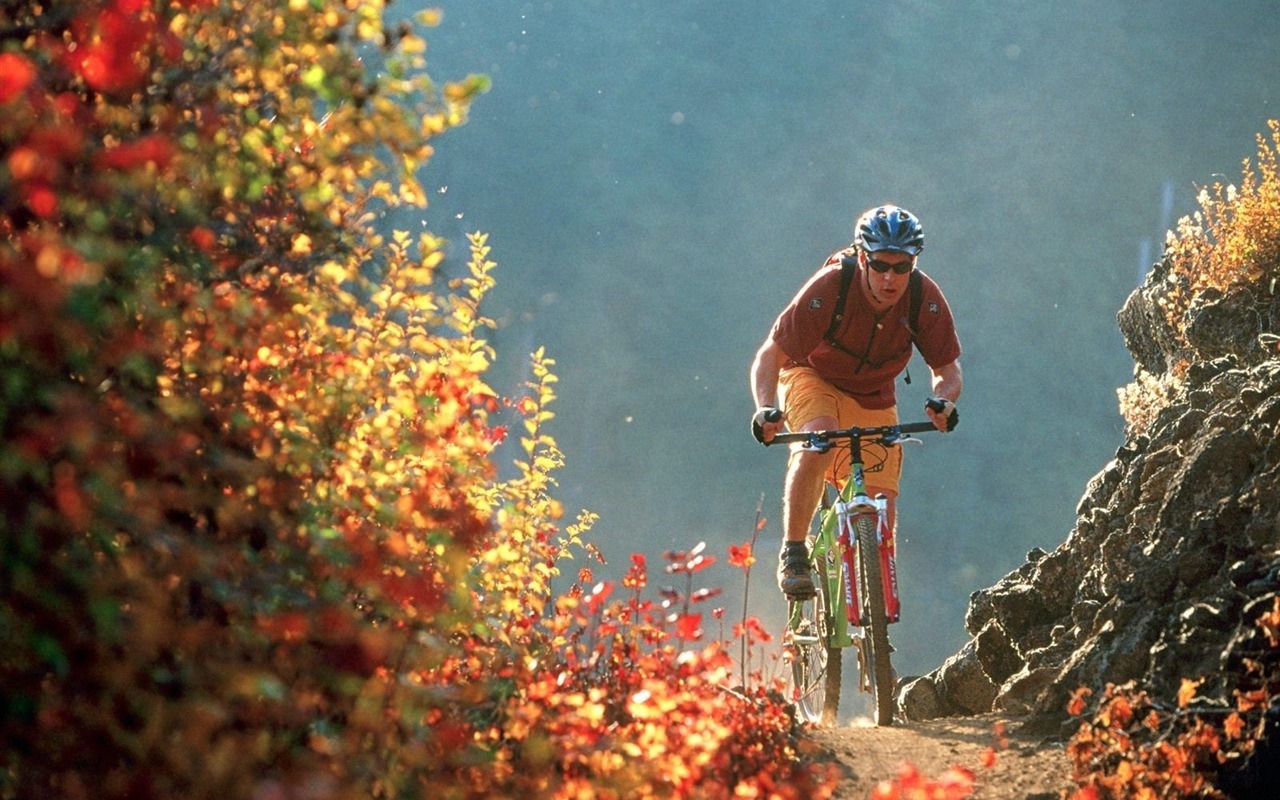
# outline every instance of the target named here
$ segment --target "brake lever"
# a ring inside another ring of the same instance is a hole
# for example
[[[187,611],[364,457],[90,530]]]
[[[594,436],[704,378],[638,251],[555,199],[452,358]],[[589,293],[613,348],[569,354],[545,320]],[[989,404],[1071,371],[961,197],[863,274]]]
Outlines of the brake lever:
[[[886,446],[890,446],[906,444],[924,444],[923,440],[908,434],[900,434],[895,437],[885,436],[881,443]]]

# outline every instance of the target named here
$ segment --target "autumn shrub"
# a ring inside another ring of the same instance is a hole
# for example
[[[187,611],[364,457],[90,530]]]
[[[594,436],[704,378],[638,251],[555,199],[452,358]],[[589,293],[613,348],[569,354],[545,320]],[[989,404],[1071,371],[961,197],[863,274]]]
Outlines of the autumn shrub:
[[[1181,358],[1171,369],[1164,373],[1154,374],[1140,367],[1136,368],[1134,381],[1117,390],[1120,413],[1127,423],[1127,429],[1136,432],[1147,431],[1155,421],[1160,411],[1169,405],[1184,385],[1190,362]]]
[[[481,382],[488,348],[475,334],[474,297],[431,290],[443,245],[429,236],[385,241],[368,223],[381,207],[424,201],[415,174],[434,135],[462,121],[478,80],[441,88],[409,76],[423,44],[412,31],[383,31],[378,4],[113,1],[7,7],[0,121],[4,187],[0,224],[0,357],[4,374],[0,490],[3,500],[0,710],[6,752],[0,784],[3,796],[195,797],[290,793],[303,784],[334,797],[387,793],[397,777],[396,744],[427,729],[422,715],[446,705],[404,684],[392,665],[441,659],[444,641],[474,616],[467,580],[472,558],[492,539],[491,507],[475,487],[490,482],[492,393]],[[360,63],[364,50],[385,58],[386,78],[375,79]]]
[[[592,584],[591,570],[585,568],[572,588],[558,598],[543,625],[550,637],[517,666],[513,694],[481,737],[495,750],[497,762],[493,767],[473,771],[471,787],[477,796],[532,797],[762,797],[785,798],[831,797],[837,776],[829,765],[808,762],[795,719],[775,687],[760,682],[748,687],[729,688],[734,671],[727,643],[707,636],[701,626],[705,615],[697,608],[718,594],[716,590],[668,587],[651,596],[647,560],[637,553],[621,582],[619,597],[611,580]],[[715,561],[699,549],[667,553],[666,573],[688,578]]]
[[[495,268],[484,235],[471,236],[465,266],[433,235],[383,231],[386,211],[426,205],[417,172],[432,154],[431,139],[463,122],[484,78],[437,84],[425,73],[419,25],[385,26],[379,0],[88,0],[79,3],[8,4],[0,15],[0,670],[0,798],[275,798],[561,796],[641,791],[660,796],[715,796],[726,787],[764,796],[824,785],[820,773],[797,767],[790,720],[776,698],[724,691],[724,649],[699,642],[690,611],[674,622],[641,605],[606,608],[593,588],[556,596],[552,581],[592,521],[588,513],[564,527],[551,473],[563,460],[546,428],[554,398],[552,360],[536,352],[526,396],[502,399],[483,380],[494,357],[481,307]],[[511,476],[499,477],[494,452],[507,437],[516,457]]]
[[[1166,243],[1166,255],[1172,268],[1170,279],[1177,287],[1166,298],[1166,312],[1177,334],[1185,333],[1185,313],[1194,299],[1210,289],[1225,291],[1244,285],[1259,286],[1265,293],[1274,295],[1280,275],[1280,167],[1277,148],[1280,144],[1280,119],[1268,122],[1270,138],[1259,135],[1256,165],[1246,158],[1243,164],[1240,186],[1216,184],[1201,190],[1198,196],[1199,210],[1179,221],[1176,233],[1170,231]]]
[[[1083,720],[1066,747],[1078,788],[1070,800],[1155,800],[1159,798],[1223,798],[1216,785],[1220,775],[1238,766],[1252,752],[1266,728],[1266,715],[1280,700],[1280,601],[1276,598],[1271,608],[1258,615],[1252,636],[1260,642],[1254,657],[1244,658],[1245,675],[1234,679],[1230,706],[1209,703],[1196,695],[1203,680],[1184,679],[1175,699],[1157,699],[1134,684],[1108,685],[1088,716],[1090,691],[1084,687],[1074,692],[1066,710]]]
[[[1156,301],[1176,343],[1187,349],[1187,329],[1200,299],[1245,291],[1256,310],[1263,349],[1273,357],[1279,352],[1280,336],[1275,336],[1280,265],[1280,121],[1273,120],[1268,123],[1270,137],[1258,136],[1256,161],[1244,160],[1240,185],[1216,183],[1199,191],[1197,212],[1180,219],[1175,230],[1167,233],[1163,262],[1166,268],[1161,284],[1157,288]],[[1162,374],[1151,374],[1140,366],[1134,381],[1118,391],[1121,412],[1132,430],[1144,430],[1183,385],[1188,362],[1185,354],[1173,354],[1172,366]]]

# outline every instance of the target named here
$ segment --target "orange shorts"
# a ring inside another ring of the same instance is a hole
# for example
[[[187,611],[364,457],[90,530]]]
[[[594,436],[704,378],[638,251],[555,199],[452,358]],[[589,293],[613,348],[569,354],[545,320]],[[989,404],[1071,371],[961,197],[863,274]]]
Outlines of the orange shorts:
[[[788,430],[799,431],[812,420],[825,416],[837,419],[837,428],[882,426],[898,424],[897,407],[879,410],[864,409],[856,400],[827,383],[810,367],[790,367],[781,371],[779,377],[779,397]],[[863,442],[862,451],[865,476],[869,492],[873,497],[878,491],[897,497],[902,463],[902,448],[898,446],[887,448],[877,442]],[[835,456],[825,479],[836,485],[848,477],[850,461],[848,448],[834,447]],[[793,453],[802,446],[798,443],[792,445]]]

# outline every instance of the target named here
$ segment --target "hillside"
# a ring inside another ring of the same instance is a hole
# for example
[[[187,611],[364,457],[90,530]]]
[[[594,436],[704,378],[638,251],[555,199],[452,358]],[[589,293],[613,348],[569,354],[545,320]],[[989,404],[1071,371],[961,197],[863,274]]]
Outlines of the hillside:
[[[1071,533],[1052,553],[1033,549],[1024,564],[993,586],[972,594],[965,623],[971,641],[936,670],[905,685],[899,700],[911,720],[994,711],[1031,717],[1030,726],[1046,733],[1070,733],[1079,723],[1068,718],[1067,707],[1079,686],[1103,696],[1108,685],[1134,682],[1166,709],[1178,704],[1221,720],[1249,691],[1266,690],[1260,704],[1269,704],[1277,654],[1263,633],[1280,604],[1280,296],[1277,292],[1276,208],[1280,208],[1273,150],[1264,142],[1259,156],[1260,180],[1246,164],[1244,188],[1202,193],[1203,213],[1185,222],[1164,256],[1119,311],[1118,324],[1135,363],[1136,382],[1119,393],[1130,425],[1125,442],[1086,486]]]

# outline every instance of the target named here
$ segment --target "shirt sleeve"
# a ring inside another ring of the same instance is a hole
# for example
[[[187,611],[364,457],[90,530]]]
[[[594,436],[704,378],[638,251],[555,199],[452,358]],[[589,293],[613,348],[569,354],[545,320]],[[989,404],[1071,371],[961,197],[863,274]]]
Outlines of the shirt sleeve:
[[[955,361],[961,356],[961,347],[955,328],[951,310],[941,290],[931,279],[926,279],[918,319],[917,345],[926,363],[932,368],[940,368]]]
[[[839,292],[840,264],[837,257],[833,266],[831,259],[809,279],[775,321],[771,335],[773,340],[793,361],[804,362],[812,351],[821,343],[830,324]]]

